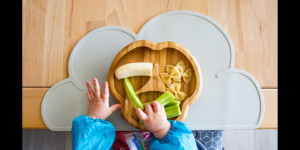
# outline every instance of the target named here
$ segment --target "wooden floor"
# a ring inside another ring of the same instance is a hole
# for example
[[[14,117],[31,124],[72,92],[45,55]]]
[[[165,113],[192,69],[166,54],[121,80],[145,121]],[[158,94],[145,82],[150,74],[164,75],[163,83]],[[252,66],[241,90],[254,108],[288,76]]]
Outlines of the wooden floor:
[[[226,150],[278,150],[277,134],[278,135],[277,129],[259,129],[257,130],[225,130],[223,134],[223,145]],[[22,141],[23,150],[71,150],[71,132],[52,131],[45,129],[22,129],[23,137],[23,143]]]

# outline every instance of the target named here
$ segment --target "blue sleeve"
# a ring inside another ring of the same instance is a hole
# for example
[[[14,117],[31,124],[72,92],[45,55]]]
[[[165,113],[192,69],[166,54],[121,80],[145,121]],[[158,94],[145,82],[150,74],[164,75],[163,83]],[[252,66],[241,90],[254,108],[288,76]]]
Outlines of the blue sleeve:
[[[193,134],[187,127],[183,122],[171,120],[167,120],[171,123],[171,128],[167,134],[163,139],[156,139],[154,135],[151,137],[149,145],[149,149],[157,150],[161,149],[180,150],[197,150],[197,148],[195,140]]]
[[[75,150],[80,150],[84,149],[85,150],[106,149],[110,149],[115,139],[116,135],[115,129],[112,124],[104,120],[98,119],[94,119],[84,115],[80,115],[73,120],[72,125],[72,149]]]

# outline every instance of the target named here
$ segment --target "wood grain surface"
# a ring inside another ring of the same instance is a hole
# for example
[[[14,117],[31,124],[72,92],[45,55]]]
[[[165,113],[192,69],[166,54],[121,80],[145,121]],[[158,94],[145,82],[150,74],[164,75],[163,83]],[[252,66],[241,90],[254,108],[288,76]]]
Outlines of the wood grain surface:
[[[278,4],[276,0],[171,0],[125,0],[26,0],[22,0],[22,73],[23,91],[29,92],[26,97],[23,93],[23,114],[23,126],[25,120],[30,120],[25,126],[30,128],[29,122],[36,122],[40,120],[30,115],[27,112],[41,110],[35,98],[42,96],[44,92],[37,89],[49,88],[56,83],[68,77],[68,61],[72,50],[76,43],[86,34],[94,29],[101,27],[114,25],[123,27],[137,33],[140,29],[148,20],[157,15],[166,12],[176,10],[189,10],[201,13],[215,20],[226,30],[233,42],[235,49],[235,68],[244,70],[253,75],[263,89],[271,89],[277,91],[278,86],[277,65],[277,44],[278,40],[277,35],[277,10]],[[276,113],[278,108],[273,107],[277,96],[269,96],[274,99],[272,104],[266,102],[266,109],[270,104]],[[271,120],[275,118],[275,113],[265,117]],[[36,128],[42,128],[44,123],[40,123]],[[277,127],[274,121],[271,121],[272,127]]]

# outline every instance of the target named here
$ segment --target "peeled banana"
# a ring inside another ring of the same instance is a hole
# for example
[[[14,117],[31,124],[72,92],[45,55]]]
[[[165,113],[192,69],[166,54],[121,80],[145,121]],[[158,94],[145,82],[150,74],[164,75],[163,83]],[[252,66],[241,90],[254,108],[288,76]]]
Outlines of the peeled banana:
[[[133,76],[150,76],[152,75],[153,67],[153,63],[145,62],[139,62],[135,63],[131,63],[123,65],[119,67],[115,70],[115,75],[118,80],[121,79]]]

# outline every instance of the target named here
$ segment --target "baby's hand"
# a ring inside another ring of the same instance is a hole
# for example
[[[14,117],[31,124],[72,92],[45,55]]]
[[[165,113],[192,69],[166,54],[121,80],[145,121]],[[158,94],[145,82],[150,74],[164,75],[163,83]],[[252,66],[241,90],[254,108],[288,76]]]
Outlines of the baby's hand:
[[[122,106],[119,104],[111,105],[113,106],[109,107],[109,95],[108,84],[105,80],[104,84],[104,88],[102,93],[97,79],[95,78],[93,78],[94,85],[95,89],[95,92],[93,89],[90,82],[88,80],[86,83],[88,90],[87,95],[89,103],[88,108],[87,116],[96,119],[96,118],[104,120],[108,117],[116,110]]]
[[[167,119],[165,111],[163,105],[158,103],[157,101],[153,101],[151,105],[147,103],[145,104],[145,108],[146,114],[139,108],[136,109],[136,113],[138,117],[138,118],[142,120],[146,129],[147,129],[154,134],[155,137],[159,139],[163,139],[164,137],[169,131],[171,127],[171,125],[169,121]],[[151,106],[152,104],[152,108]]]

